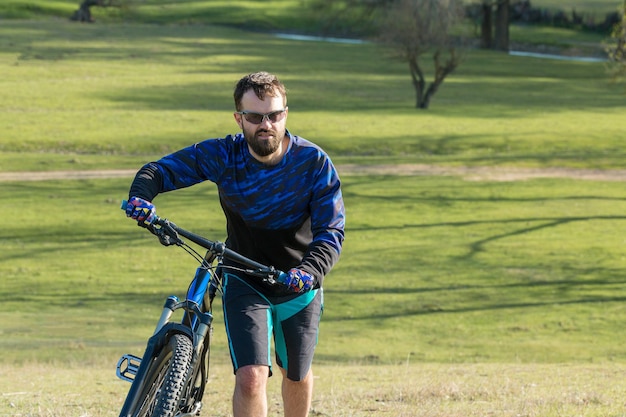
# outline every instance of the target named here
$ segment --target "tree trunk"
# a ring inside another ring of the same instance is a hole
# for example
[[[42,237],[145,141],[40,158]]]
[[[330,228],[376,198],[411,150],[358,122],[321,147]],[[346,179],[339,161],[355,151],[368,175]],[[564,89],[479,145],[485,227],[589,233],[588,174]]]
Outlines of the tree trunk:
[[[90,8],[93,6],[104,6],[104,0],[83,0],[78,8],[71,17],[70,20],[82,22],[86,22],[93,23],[94,20],[91,14]]]
[[[461,58],[458,53],[454,48],[450,48],[448,52],[449,56],[443,63],[441,58],[442,54],[442,49],[437,49],[433,56],[435,71],[435,75],[432,83],[430,83],[426,89],[426,82],[422,71],[416,58],[410,59],[409,64],[414,87],[416,94],[416,108],[423,109],[428,109],[431,99],[435,94],[440,86],[448,75],[454,71],[461,62]]]
[[[497,5],[496,13],[495,34],[495,39],[494,48],[498,50],[505,51],[509,51],[509,18],[510,0],[500,0]]]
[[[440,86],[448,75],[453,72],[460,63],[460,58],[454,48],[449,49],[449,57],[443,64],[441,61],[441,50],[437,50],[433,56],[435,68],[435,74],[434,81],[431,83],[423,96],[422,103],[418,108],[427,109],[431,99],[435,94]]]
[[[422,105],[424,99],[425,81],[423,73],[420,67],[416,57],[412,57],[407,61],[409,62],[410,72],[412,80],[416,95],[416,108],[423,108]]]
[[[480,44],[481,48],[486,49],[490,49],[492,46],[492,13],[491,4],[483,2],[481,9],[481,13],[482,17],[481,22],[481,40]]]

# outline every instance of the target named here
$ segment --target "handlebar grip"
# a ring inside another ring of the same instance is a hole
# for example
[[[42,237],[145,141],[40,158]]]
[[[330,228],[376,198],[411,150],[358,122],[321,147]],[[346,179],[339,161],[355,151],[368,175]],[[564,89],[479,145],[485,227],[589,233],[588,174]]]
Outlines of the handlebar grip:
[[[128,206],[128,200],[124,200],[126,199],[122,200],[121,204],[120,209],[125,211],[126,209],[127,204]]]

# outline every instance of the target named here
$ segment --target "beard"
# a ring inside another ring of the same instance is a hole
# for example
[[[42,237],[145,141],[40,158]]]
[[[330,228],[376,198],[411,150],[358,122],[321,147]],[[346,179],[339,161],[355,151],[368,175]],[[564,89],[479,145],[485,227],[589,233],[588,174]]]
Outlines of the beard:
[[[284,137],[284,132],[280,133],[274,130],[259,129],[253,132],[249,131],[244,131],[244,137],[247,143],[254,152],[256,154],[262,157],[270,155],[277,151]],[[259,134],[272,135],[273,137],[269,139],[259,138]]]

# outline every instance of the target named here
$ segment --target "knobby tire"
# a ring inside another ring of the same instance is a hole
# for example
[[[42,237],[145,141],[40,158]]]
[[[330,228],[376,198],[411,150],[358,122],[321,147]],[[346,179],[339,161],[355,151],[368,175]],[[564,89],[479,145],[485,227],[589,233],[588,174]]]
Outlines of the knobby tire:
[[[181,397],[192,359],[193,346],[191,341],[186,335],[174,334],[169,340],[154,362],[146,377],[146,384],[140,394],[141,401],[137,410],[131,414],[135,417],[173,417],[177,412],[181,403]]]

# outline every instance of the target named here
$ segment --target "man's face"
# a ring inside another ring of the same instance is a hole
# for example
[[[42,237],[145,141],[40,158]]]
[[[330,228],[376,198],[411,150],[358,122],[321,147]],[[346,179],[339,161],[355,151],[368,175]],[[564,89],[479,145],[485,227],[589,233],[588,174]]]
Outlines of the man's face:
[[[269,116],[264,118],[260,123],[256,123],[258,120],[249,121],[246,117],[250,119],[259,119],[259,116],[252,114],[247,115],[235,113],[235,118],[242,130],[246,141],[254,154],[262,157],[266,157],[276,152],[279,148],[285,136],[287,114],[287,110],[284,105],[282,96],[266,96],[264,100],[260,100],[256,95],[253,90],[248,90],[243,96],[241,101],[242,111],[247,112],[261,114],[269,114]],[[274,123],[271,119],[277,120]]]

